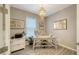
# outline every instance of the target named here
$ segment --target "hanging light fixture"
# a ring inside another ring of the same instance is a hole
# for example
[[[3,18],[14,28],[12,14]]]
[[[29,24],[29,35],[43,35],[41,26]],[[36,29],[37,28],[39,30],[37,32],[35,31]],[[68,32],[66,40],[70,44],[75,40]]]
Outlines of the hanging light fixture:
[[[44,19],[46,12],[45,14],[45,10],[42,6],[40,9],[40,13],[39,14],[42,19]]]

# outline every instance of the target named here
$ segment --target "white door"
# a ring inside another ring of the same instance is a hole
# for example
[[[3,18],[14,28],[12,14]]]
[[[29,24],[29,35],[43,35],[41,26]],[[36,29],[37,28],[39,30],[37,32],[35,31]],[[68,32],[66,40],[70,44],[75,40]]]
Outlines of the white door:
[[[10,54],[10,5],[5,5],[5,7],[7,10],[7,14],[5,14],[5,41],[7,47],[8,45],[8,51],[4,54]]]
[[[10,54],[10,9],[9,5],[6,5],[0,4],[0,49],[7,46],[8,48],[9,49],[5,52],[1,54]]]

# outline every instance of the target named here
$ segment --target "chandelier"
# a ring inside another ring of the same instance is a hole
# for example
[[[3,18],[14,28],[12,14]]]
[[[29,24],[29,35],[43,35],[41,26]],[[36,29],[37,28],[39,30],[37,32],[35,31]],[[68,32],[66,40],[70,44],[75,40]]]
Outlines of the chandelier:
[[[44,19],[46,12],[45,14],[45,9],[42,7],[41,7],[39,12],[41,12],[39,14],[42,19]]]

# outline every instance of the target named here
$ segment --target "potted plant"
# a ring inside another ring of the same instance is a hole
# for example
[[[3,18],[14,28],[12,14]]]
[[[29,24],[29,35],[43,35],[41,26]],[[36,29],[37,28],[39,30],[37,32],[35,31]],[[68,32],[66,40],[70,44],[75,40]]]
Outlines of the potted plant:
[[[30,37],[29,38],[29,45],[33,45],[33,36],[32,36]]]

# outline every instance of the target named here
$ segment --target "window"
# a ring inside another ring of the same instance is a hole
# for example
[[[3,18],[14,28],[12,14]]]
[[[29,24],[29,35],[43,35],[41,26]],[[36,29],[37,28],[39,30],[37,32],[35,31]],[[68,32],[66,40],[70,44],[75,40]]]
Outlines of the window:
[[[30,17],[30,16],[26,18],[26,36],[29,37],[33,37],[31,36],[35,37],[35,35],[34,31],[36,28],[36,18],[34,17]]]

